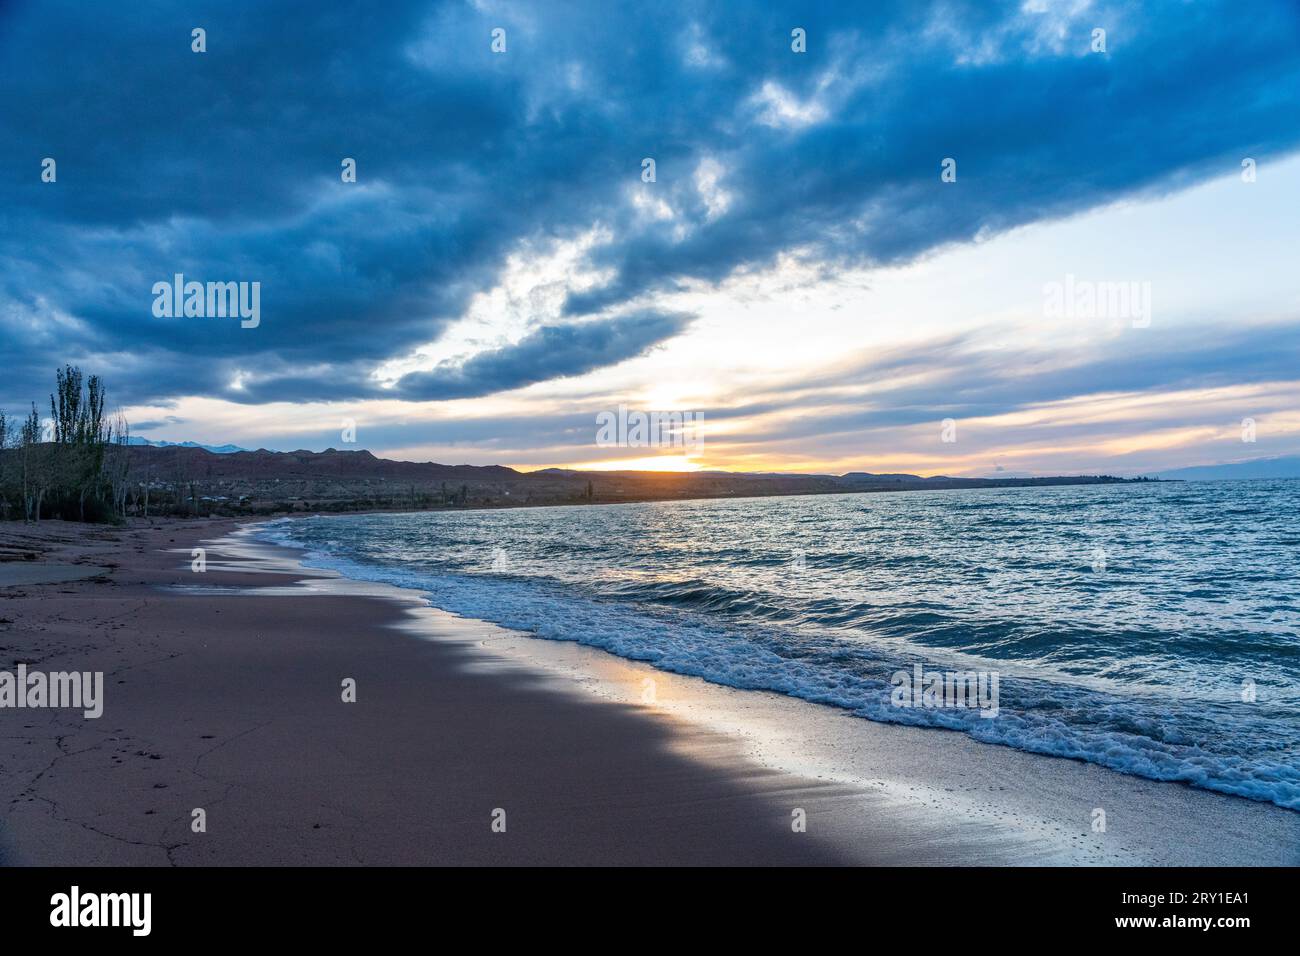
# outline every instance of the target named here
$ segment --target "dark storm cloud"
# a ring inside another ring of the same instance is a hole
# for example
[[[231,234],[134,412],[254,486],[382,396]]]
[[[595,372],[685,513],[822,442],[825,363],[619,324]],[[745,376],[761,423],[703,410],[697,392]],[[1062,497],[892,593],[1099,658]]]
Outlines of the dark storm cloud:
[[[693,317],[687,314],[642,310],[632,313],[559,326],[544,325],[537,328],[516,343],[484,351],[460,363],[442,363],[431,371],[410,373],[400,378],[392,388],[383,388],[370,377],[363,363],[340,363],[301,372],[280,362],[264,372],[263,377],[222,392],[225,398],[243,403],[298,400],[327,400],[341,396],[360,399],[401,398],[420,401],[471,398],[554,379],[578,375],[640,355],[683,330]]]
[[[692,320],[690,315],[647,310],[624,316],[576,324],[541,327],[516,344],[476,355],[459,365],[406,375],[396,384],[400,394],[424,400],[472,397],[552,379],[582,374],[642,353],[681,331]]]
[[[1024,12],[1019,4],[520,4],[481,9],[468,4],[263,2],[171,4],[14,3],[0,6],[0,55],[6,67],[0,114],[0,327],[7,367],[0,400],[7,405],[47,390],[52,367],[67,359],[104,373],[122,402],[205,395],[245,401],[371,398],[374,367],[434,339],[500,276],[506,255],[522,242],[575,237],[599,223],[613,237],[591,253],[610,281],[567,299],[572,325],[539,320],[518,345],[407,377],[385,396],[424,400],[485,394],[622,362],[682,330],[682,318],[629,310],[636,298],[690,279],[715,280],[793,249],[828,266],[905,260],[941,246],[1139,192],[1169,189],[1296,146],[1300,113],[1297,7],[1282,0],[1254,3],[1248,16],[1232,3],[1098,5],[1083,22]],[[260,281],[263,321],[256,330],[225,319],[155,319],[150,287],[178,272],[198,281]],[[697,184],[703,161],[715,162],[725,202]],[[633,195],[671,207],[673,219],[647,217],[628,200]],[[1108,54],[1087,54],[1091,26],[1109,24]],[[958,183],[939,183],[939,160],[958,159]],[[343,156],[357,158],[359,183],[338,181]],[[808,54],[790,53],[791,27],[808,30]],[[58,183],[39,182],[40,160],[58,160]],[[489,31],[507,28],[507,53],[490,52]],[[657,159],[657,183],[640,183],[642,157]],[[190,52],[190,30],[206,28],[208,53]]]

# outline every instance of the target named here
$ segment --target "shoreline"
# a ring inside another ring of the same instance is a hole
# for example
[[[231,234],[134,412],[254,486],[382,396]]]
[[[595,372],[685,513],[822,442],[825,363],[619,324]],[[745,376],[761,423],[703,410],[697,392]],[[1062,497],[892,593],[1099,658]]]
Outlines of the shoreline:
[[[56,711],[24,712],[19,733],[5,711],[0,858],[9,863],[125,864],[584,863],[1177,864],[1294,864],[1300,856],[1300,815],[1271,805],[974,741],[959,733],[875,723],[780,694],[733,689],[665,672],[575,643],[544,640],[431,608],[423,594],[301,567],[298,551],[254,541],[247,521],[202,519],[158,526],[96,529],[67,525],[46,530],[69,539],[59,560],[109,568],[104,578],[0,590],[0,618],[29,625],[32,640],[22,649],[15,624],[0,625],[0,644],[15,657],[44,650],[51,668],[105,665],[106,717],[87,722]],[[201,576],[188,570],[191,546],[207,547],[208,570]],[[208,833],[191,834],[188,814],[200,805],[208,809]],[[339,701],[340,675],[357,679],[357,704]],[[507,833],[491,833],[491,812],[507,809]],[[1106,809],[1107,833],[1092,833],[1091,810]],[[806,812],[807,833],[791,831],[796,809]],[[654,702],[644,702],[645,680],[653,680]]]
[[[1274,804],[1170,781],[1151,780],[1078,759],[1042,754],[975,740],[961,731],[869,721],[845,710],[772,691],[737,688],[663,670],[575,641],[547,639],[439,609],[419,590],[359,581],[325,570],[318,572],[416,604],[413,617],[402,627],[417,638],[441,639],[431,620],[445,619],[470,624],[482,651],[532,669],[540,669],[601,699],[657,711],[721,734],[739,743],[745,758],[780,773],[826,781],[884,799],[904,828],[942,829],[955,824],[971,827],[969,841],[986,854],[988,838],[1004,844],[992,862],[1061,865],[1294,865],[1300,862],[1300,814]],[[1108,815],[1107,833],[1092,832],[1093,811],[1100,807]],[[256,547],[280,549],[298,564],[302,550],[256,541]],[[655,704],[648,709],[643,701],[646,680],[653,681]],[[1122,831],[1114,818],[1140,824]]]
[[[729,493],[634,496],[586,500],[577,499],[524,501],[515,500],[403,508],[394,501],[374,507],[332,509],[325,506],[332,502],[314,495],[307,499],[312,506],[301,510],[269,510],[252,513],[212,511],[205,515],[177,516],[173,514],[161,514],[146,518],[132,514],[131,520],[175,521],[208,520],[258,522],[312,515],[331,516],[368,514],[406,514],[512,510],[538,508],[562,508],[730,500],[759,500],[771,498],[887,494],[914,492],[956,492],[1010,490],[1029,488],[1170,484],[1186,483],[1188,479],[1139,476],[1129,477],[1100,475],[1096,476],[1048,476],[1012,479],[955,477],[947,480],[989,482],[977,485],[938,485],[931,487],[918,485],[771,491],[763,493]],[[802,478],[844,477],[794,473]],[[580,472],[584,475],[614,475],[609,472]],[[942,480],[947,476],[930,476],[921,480]],[[1231,480],[1290,480],[1286,479],[1226,479]],[[534,475],[539,472],[521,472],[521,476]],[[693,475],[698,472],[667,473]],[[747,473],[733,473],[744,478]]]
[[[520,667],[480,669],[453,626],[444,642],[414,641],[397,627],[407,612],[400,601],[293,568],[283,557],[251,562],[212,540],[235,529],[234,522],[200,521],[150,528],[109,529],[54,525],[42,529],[63,561],[109,566],[107,581],[0,588],[0,647],[38,669],[105,671],[105,716],[91,721],[61,710],[1,710],[0,860],[9,865],[283,865],[662,864],[819,865],[849,862],[849,858],[816,832],[818,818],[844,796],[832,785],[791,779],[735,759],[721,737],[561,690]],[[790,799],[808,812],[811,833],[793,834],[788,824]],[[207,547],[207,571],[200,575],[188,570],[191,546]],[[341,701],[341,678],[357,681],[356,703]],[[206,832],[192,832],[193,810],[205,810]],[[492,831],[495,810],[506,810],[506,832]]]

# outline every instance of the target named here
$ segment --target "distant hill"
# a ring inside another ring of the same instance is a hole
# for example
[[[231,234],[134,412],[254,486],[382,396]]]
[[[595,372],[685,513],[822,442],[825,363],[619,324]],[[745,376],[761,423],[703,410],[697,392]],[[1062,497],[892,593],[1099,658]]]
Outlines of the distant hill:
[[[138,436],[130,436],[127,443],[133,446],[199,448],[217,454],[228,454],[247,450],[243,448],[232,444],[216,446],[197,443],[192,441],[176,442],[171,442],[163,440],[151,440]]]
[[[557,468],[525,472],[502,466],[451,465],[378,459],[370,451],[211,451],[195,445],[176,444],[164,446],[140,445],[130,448],[132,485],[148,484],[160,501],[181,501],[188,510],[252,514],[298,511],[387,510],[601,503],[710,498],[1111,483],[1122,483],[1126,480],[1109,476],[1069,476],[1038,478],[958,478],[857,472],[844,475],[758,474],[719,472],[578,471]]]
[[[192,443],[159,446],[140,446],[132,449],[132,454],[142,461],[155,461],[162,467],[177,467],[212,478],[232,480],[288,479],[415,480],[518,477],[520,473],[502,466],[445,465],[380,459],[367,450],[343,451],[330,448],[322,452],[300,450],[289,452],[236,450],[216,452]]]
[[[1271,479],[1288,478],[1300,478],[1300,455],[1290,455],[1210,465],[1195,466],[1160,472],[1157,477],[1164,479],[1191,480]]]

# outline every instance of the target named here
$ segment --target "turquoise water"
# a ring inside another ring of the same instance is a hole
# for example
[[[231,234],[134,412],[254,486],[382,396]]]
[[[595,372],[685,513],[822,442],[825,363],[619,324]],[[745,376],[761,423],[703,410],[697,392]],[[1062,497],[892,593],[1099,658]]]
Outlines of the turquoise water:
[[[1300,810],[1300,481],[1255,481],[919,492],[291,519],[263,525],[262,536],[309,550],[308,564],[422,590],[434,606],[553,639],[575,641],[729,686],[771,690],[846,709],[865,719],[953,728],[984,741],[1081,759],[1153,779],[1175,780]],[[995,719],[961,708],[902,708],[892,705],[890,675],[919,663],[931,669],[996,672],[1000,699]]]

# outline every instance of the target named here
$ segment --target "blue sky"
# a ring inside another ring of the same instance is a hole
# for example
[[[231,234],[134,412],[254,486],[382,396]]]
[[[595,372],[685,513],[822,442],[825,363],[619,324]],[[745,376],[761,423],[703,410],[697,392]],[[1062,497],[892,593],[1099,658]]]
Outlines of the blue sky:
[[[342,422],[356,422],[357,445],[397,457],[478,463],[946,473],[1142,471],[1300,451],[1300,287],[1293,262],[1300,235],[1300,6],[1290,2],[830,3],[802,4],[262,3],[87,5],[19,2],[0,5],[6,108],[0,112],[0,325],[6,369],[0,406],[14,412],[48,391],[54,367],[67,360],[101,374],[141,435],[280,448],[339,446]],[[593,446],[595,413],[618,405],[703,411],[706,449],[691,461]],[[177,273],[202,281],[259,281],[263,316],[255,329],[224,318],[156,318],[151,287]],[[1136,283],[1150,291],[1150,315],[1046,315],[1045,287],[1065,282]],[[343,158],[357,160],[357,182],[340,181]],[[41,182],[43,158],[57,160],[57,181]],[[206,53],[190,49],[193,28],[206,30]],[[942,420],[956,421],[956,442],[940,441]],[[956,182],[941,181],[943,159],[956,159]],[[1256,422],[1255,443],[1241,442],[1243,418]],[[793,29],[806,31],[807,52],[792,51]],[[642,181],[644,158],[655,159],[655,182]],[[505,30],[505,52],[491,50],[495,28]]]

